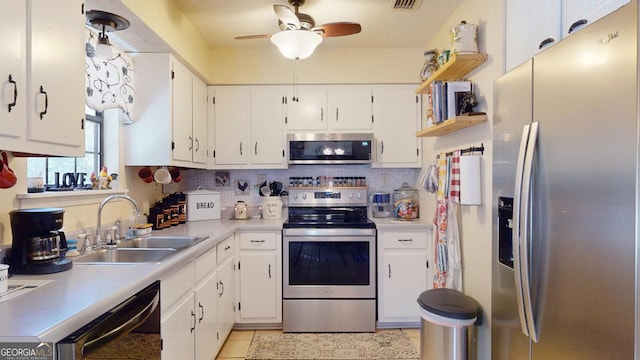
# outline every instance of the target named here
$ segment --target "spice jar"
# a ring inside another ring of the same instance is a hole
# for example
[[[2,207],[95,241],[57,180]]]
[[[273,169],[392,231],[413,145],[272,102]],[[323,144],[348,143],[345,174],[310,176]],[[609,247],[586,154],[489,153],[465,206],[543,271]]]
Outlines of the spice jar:
[[[394,200],[394,217],[405,220],[411,220],[419,218],[419,201],[418,190],[410,187],[405,181],[402,186],[394,190],[393,198]]]

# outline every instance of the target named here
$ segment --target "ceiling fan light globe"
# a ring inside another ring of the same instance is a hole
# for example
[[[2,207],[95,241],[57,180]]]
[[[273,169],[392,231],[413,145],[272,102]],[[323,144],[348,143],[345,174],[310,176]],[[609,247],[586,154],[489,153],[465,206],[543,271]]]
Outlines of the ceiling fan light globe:
[[[96,48],[96,57],[103,59],[110,59],[114,57],[114,50],[111,44],[107,35],[102,33],[100,33],[97,43]]]
[[[276,33],[271,37],[271,41],[277,46],[282,55],[289,59],[300,60],[307,58],[313,53],[315,49],[323,40],[322,36],[315,32],[306,30],[289,30]]]

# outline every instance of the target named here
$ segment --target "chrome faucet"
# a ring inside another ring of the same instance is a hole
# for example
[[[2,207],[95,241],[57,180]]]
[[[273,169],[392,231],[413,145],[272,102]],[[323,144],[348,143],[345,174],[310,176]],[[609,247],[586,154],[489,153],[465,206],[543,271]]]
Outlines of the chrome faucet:
[[[136,211],[136,215],[140,215],[139,207],[136,201],[128,195],[115,194],[109,196],[103,200],[99,206],[98,211],[97,223],[96,230],[96,236],[94,246],[97,247],[101,247],[105,244],[102,243],[101,217],[101,213],[104,206],[109,202],[115,199],[123,199],[127,200],[132,204]]]

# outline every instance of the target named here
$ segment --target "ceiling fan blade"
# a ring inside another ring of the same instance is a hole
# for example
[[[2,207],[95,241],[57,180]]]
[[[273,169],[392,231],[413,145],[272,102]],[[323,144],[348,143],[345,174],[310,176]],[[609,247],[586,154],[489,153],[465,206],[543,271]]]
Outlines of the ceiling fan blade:
[[[295,29],[300,29],[300,22],[298,18],[294,12],[290,8],[285,5],[278,4],[274,4],[273,6],[276,14],[282,23],[295,27]]]
[[[312,29],[312,31],[321,31],[323,37],[333,37],[349,35],[356,34],[361,32],[361,25],[357,23],[345,22],[334,22],[320,25]]]
[[[273,35],[269,34],[258,34],[260,35],[256,35],[240,36],[234,38],[238,40],[256,39],[269,38]]]

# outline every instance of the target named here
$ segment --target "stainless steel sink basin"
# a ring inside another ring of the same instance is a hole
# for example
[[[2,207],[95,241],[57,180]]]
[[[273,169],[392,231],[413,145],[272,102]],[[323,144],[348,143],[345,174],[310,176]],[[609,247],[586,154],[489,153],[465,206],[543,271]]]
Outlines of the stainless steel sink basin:
[[[73,263],[96,264],[128,264],[151,263],[158,262],[167,257],[176,253],[177,250],[173,248],[117,248],[115,249],[103,249],[99,250],[73,258]]]
[[[186,236],[147,236],[123,241],[117,246],[120,248],[172,248],[178,250],[195,244],[207,238],[206,237]]]

